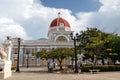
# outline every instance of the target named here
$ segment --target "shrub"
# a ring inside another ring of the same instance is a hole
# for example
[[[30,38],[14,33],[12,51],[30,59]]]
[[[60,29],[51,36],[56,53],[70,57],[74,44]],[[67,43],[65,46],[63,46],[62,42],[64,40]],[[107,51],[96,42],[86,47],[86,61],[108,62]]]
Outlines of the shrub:
[[[81,72],[89,72],[90,69],[98,69],[102,72],[107,71],[120,71],[120,65],[99,65],[97,66],[84,66],[81,68]]]

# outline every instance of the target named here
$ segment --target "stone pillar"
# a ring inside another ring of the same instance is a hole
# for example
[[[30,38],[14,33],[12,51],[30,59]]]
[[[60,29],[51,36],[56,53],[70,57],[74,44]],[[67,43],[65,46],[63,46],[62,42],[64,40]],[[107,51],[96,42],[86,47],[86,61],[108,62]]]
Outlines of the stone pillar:
[[[6,61],[2,60],[4,61],[0,60],[0,69],[1,67],[2,71],[0,71],[0,79],[4,79],[12,76],[11,65],[11,61]]]

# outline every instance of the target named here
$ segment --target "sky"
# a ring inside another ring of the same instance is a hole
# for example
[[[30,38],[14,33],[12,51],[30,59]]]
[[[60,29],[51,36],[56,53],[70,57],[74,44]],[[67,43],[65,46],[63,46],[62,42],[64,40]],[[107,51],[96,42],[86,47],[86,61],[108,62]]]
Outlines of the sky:
[[[100,4],[98,0],[74,0],[76,1],[72,0],[41,0],[42,4],[45,6],[58,8],[62,8],[71,10],[71,11],[74,13],[72,14],[77,13],[81,11],[87,12],[92,11],[97,11],[99,8],[101,4]]]
[[[47,35],[50,23],[51,23],[51,21],[57,17],[57,13],[60,12],[61,14],[60,16],[65,19],[69,22],[71,26],[71,30],[78,32],[82,30],[84,30],[88,27],[95,27],[103,31],[108,32],[114,32],[120,34],[120,27],[119,29],[120,23],[120,0],[0,0],[0,43],[4,43],[3,42],[6,38],[6,36],[11,36],[12,38],[17,37],[24,38],[22,39],[29,40],[34,40],[45,37],[46,39],[47,37]]]

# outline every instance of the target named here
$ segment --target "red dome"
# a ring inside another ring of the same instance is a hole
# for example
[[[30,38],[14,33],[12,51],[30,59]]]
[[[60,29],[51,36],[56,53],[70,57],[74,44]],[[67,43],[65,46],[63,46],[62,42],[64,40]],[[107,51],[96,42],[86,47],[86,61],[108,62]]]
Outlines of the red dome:
[[[54,20],[51,22],[50,27],[54,27],[60,25],[60,23],[63,23],[65,25],[63,26],[70,27],[70,24],[64,19],[59,17],[59,18],[54,19]]]

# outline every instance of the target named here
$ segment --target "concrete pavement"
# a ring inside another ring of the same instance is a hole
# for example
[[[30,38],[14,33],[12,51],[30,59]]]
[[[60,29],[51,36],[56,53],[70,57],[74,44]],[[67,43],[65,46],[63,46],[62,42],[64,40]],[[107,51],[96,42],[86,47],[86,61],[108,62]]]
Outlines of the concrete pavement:
[[[35,67],[27,68],[24,67],[20,68],[21,73],[20,71],[20,73],[16,73],[15,70],[13,70],[12,77],[5,79],[4,80],[120,80],[120,72],[100,72],[96,74],[86,73],[80,73],[76,74],[72,73],[68,74],[70,73],[64,74],[66,73],[55,73],[57,72],[53,73],[49,73],[47,72],[47,68],[43,67]],[[0,79],[1,80],[2,80],[4,79]]]

